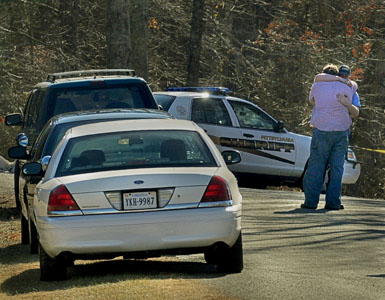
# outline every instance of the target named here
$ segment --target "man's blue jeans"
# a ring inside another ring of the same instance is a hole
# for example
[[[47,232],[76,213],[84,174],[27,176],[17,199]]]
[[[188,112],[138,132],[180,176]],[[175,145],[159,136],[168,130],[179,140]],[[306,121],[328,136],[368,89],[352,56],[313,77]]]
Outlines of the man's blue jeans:
[[[347,152],[349,137],[349,130],[345,131],[321,131],[317,129],[314,129],[311,144],[311,150],[307,168],[303,181],[303,185],[305,196],[305,205],[308,207],[315,208],[317,207],[324,180],[325,171],[328,165],[330,167],[329,180],[327,187],[325,201],[327,206],[331,208],[340,208],[341,200],[342,180],[345,156]]]

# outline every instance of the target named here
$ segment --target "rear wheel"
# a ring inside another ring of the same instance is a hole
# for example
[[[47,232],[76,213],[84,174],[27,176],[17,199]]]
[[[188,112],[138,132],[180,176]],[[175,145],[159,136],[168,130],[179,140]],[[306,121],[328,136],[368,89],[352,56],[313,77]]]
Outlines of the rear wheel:
[[[218,247],[212,254],[212,258],[216,257],[215,258],[218,272],[231,273],[240,273],[243,269],[243,255],[242,238],[242,234],[240,233],[238,238],[235,244],[231,247]]]
[[[30,244],[29,243],[29,237],[28,220],[22,215],[24,214],[20,213],[21,223],[21,244],[26,245]]]
[[[39,242],[38,247],[39,251],[40,267],[40,280],[43,281],[52,281],[65,280],[66,278],[66,266],[64,258],[60,257],[51,258],[45,251],[43,247],[42,247]]]
[[[204,251],[204,255],[205,261],[209,264],[216,264],[216,258],[215,254],[216,248],[212,249],[211,249],[205,252]]]

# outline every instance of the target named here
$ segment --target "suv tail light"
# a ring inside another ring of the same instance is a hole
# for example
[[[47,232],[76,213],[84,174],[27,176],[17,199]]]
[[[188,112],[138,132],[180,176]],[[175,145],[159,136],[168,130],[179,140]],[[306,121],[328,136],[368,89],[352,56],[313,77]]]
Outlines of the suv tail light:
[[[47,211],[49,212],[60,211],[69,211],[80,210],[79,206],[77,204],[73,198],[72,196],[64,185],[61,185],[57,187],[50,193]]]
[[[201,198],[201,203],[204,202],[212,202],[225,201],[229,201],[230,199],[230,195],[226,181],[222,178],[218,176],[213,176],[208,186],[202,199]]]

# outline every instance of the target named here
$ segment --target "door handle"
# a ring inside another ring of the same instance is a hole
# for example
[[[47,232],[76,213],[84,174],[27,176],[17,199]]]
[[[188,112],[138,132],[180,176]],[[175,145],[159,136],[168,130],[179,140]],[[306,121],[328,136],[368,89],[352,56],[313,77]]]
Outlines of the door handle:
[[[243,136],[249,138],[254,138],[254,135],[245,133],[244,132]]]

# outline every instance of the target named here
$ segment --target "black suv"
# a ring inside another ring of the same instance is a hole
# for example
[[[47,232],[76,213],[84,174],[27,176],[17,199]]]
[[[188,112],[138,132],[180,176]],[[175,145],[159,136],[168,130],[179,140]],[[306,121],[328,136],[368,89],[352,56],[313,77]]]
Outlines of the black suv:
[[[6,116],[5,121],[5,125],[18,125],[22,127],[21,133],[19,133],[16,139],[18,144],[27,147],[33,143],[47,121],[52,117],[59,114],[76,111],[95,110],[102,110],[112,108],[137,108],[160,109],[148,85],[143,79],[136,77],[134,70],[122,69],[106,69],[104,70],[89,70],[66,72],[49,74],[46,81],[38,83],[33,89],[29,95],[23,114],[17,113]],[[20,168],[19,161],[16,161],[15,168],[15,190],[16,204],[18,208],[20,207],[18,185]]]

